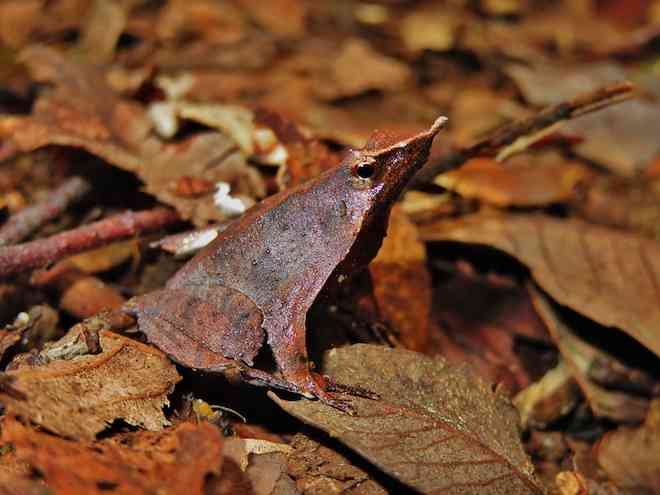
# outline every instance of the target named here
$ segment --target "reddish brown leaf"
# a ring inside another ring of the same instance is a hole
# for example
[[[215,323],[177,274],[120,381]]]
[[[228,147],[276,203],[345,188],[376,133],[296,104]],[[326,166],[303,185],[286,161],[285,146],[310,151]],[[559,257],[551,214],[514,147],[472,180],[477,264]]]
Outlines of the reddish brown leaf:
[[[369,266],[379,317],[397,332],[397,339],[408,349],[422,351],[427,347],[429,337],[432,296],[431,287],[431,277],[426,265],[426,248],[420,240],[417,228],[400,208],[395,206],[392,211],[388,232],[376,257]]]
[[[635,490],[636,493],[659,493],[660,486],[660,399],[656,399],[651,404],[648,415],[644,424],[637,428],[622,427],[606,435],[597,446],[597,457],[600,465],[619,486]]]
[[[69,359],[55,359],[41,366],[26,366],[7,372],[6,376],[12,379],[11,387],[26,396],[20,399],[3,393],[1,399],[7,410],[20,415],[56,433],[74,438],[91,439],[116,419],[121,418],[131,424],[151,430],[157,430],[168,424],[161,409],[168,403],[167,396],[180,378],[174,366],[160,351],[131,339],[103,331],[100,335],[101,354],[72,355]],[[52,344],[51,356],[61,355],[67,349],[74,349],[78,341],[85,340],[76,331],[79,327],[75,328],[58,343]]]
[[[109,490],[127,495],[142,495],[146,493],[184,493],[192,495],[202,495],[208,475],[219,475],[222,462],[222,438],[217,428],[207,423],[184,423],[160,433],[141,432],[89,444],[66,440],[26,427],[12,417],[5,417],[2,426],[2,440],[14,446],[17,458],[27,463],[42,474],[46,485],[55,492],[76,495],[106,494]]]
[[[519,345],[519,337],[541,342],[551,342],[542,321],[536,314],[525,290],[509,281],[507,285],[480,276],[466,263],[458,263],[459,272],[443,277],[438,277],[433,291],[433,318],[436,323],[436,328],[432,335],[434,342],[433,353],[441,355],[452,364],[469,363],[477,374],[488,382],[504,386],[512,395],[527,386],[537,376],[545,372],[547,367],[552,365],[553,356],[545,352],[535,352],[532,359],[525,360]]]
[[[450,368],[442,359],[432,359],[413,352],[359,344],[331,351],[327,354],[325,371],[340,382],[368,388],[380,394],[381,400],[354,399],[355,417],[340,413],[318,402],[283,400],[271,393],[272,398],[286,411],[336,437],[391,475],[425,493],[465,493],[473,490],[483,494],[510,493],[542,493],[534,477],[533,468],[520,445],[517,412],[507,399],[463,368]]]
[[[562,220],[540,215],[518,215],[498,216],[476,215],[457,222],[440,222],[422,227],[421,233],[424,240],[447,240],[483,244],[495,247],[517,258],[529,267],[536,282],[559,302],[605,325],[618,327],[660,356],[660,281],[660,248],[657,243],[635,234],[592,225],[576,220]]]

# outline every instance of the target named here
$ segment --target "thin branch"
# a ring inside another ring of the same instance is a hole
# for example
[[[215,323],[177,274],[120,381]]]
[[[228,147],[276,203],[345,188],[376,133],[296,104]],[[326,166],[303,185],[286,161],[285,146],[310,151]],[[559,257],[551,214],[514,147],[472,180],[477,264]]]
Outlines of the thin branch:
[[[7,222],[0,229],[0,246],[4,246],[17,243],[28,237],[39,228],[57,217],[70,206],[88,193],[91,189],[90,184],[81,177],[76,176],[69,179],[49,194],[48,198],[43,201],[22,210],[9,218]]]
[[[515,143],[518,139],[533,135],[538,134],[561,121],[572,119],[630,99],[633,95],[634,86],[630,81],[612,84],[587,93],[582,94],[573,99],[549,106],[539,111],[536,115],[515,121],[497,129],[489,136],[467,147],[453,151],[443,157],[437,162],[429,164],[415,179],[415,184],[419,185],[431,182],[436,175],[461,167],[469,159],[479,156],[494,156],[502,149]]]
[[[97,222],[45,238],[13,246],[0,247],[0,277],[6,277],[24,271],[40,267],[69,255],[96,248],[120,240],[163,228],[175,224],[180,221],[178,215],[172,210],[164,208],[155,209],[138,212],[129,211]]]

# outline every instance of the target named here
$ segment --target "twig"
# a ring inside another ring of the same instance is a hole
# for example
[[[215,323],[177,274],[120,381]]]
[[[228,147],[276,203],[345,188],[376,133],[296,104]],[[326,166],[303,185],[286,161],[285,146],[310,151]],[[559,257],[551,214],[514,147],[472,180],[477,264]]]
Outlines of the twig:
[[[451,152],[443,157],[437,162],[429,164],[415,179],[415,184],[419,185],[431,182],[436,175],[458,168],[469,159],[479,156],[493,156],[505,147],[509,146],[521,138],[535,134],[547,129],[560,121],[572,119],[630,99],[633,95],[634,86],[630,81],[612,84],[587,93],[582,94],[573,99],[549,106],[541,110],[537,114],[530,117],[518,120],[497,129],[489,136],[472,145]]]
[[[76,176],[69,179],[50,193],[49,197],[41,202],[24,209],[12,216],[0,229],[0,246],[14,244],[23,240],[39,228],[57,217],[72,204],[88,193],[91,188],[90,184],[80,177]]]
[[[0,247],[0,277],[4,277],[45,265],[66,256],[101,246],[116,241],[172,225],[180,221],[178,215],[172,210],[164,208],[155,209],[138,212],[129,211],[94,223],[45,238],[13,246]]]

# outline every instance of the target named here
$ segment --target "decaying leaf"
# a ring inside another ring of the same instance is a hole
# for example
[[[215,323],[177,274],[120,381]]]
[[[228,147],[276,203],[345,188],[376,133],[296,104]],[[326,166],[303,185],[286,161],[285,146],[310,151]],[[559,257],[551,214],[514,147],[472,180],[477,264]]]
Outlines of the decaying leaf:
[[[339,493],[347,495],[386,495],[387,491],[365,471],[352,464],[343,456],[334,450],[321,444],[302,433],[297,433],[291,441],[292,452],[287,455],[288,472],[295,480],[298,487],[304,495],[312,495],[326,493]]]
[[[626,488],[633,489],[638,493],[658,493],[660,489],[660,398],[652,401],[645,423],[639,427],[635,428],[623,427],[607,434],[597,446],[597,458],[600,465],[617,485]]]
[[[246,164],[246,158],[233,140],[218,132],[200,132],[178,143],[166,143],[150,134],[152,126],[145,109],[135,102],[123,99],[110,88],[96,68],[76,64],[53,49],[42,47],[32,47],[23,52],[22,57],[37,80],[55,84],[54,88],[43,93],[35,104],[32,116],[0,116],[0,159],[22,152],[26,152],[51,144],[82,148],[114,165],[137,174],[145,184],[145,189],[163,202],[174,206],[184,219],[191,219],[198,225],[227,218],[230,213],[218,207],[211,193],[199,199],[177,195],[173,184],[182,177],[195,177],[214,183],[223,182],[230,186],[232,194],[249,206],[257,198],[265,195],[265,186],[257,171]]]
[[[464,368],[450,368],[443,360],[428,358],[414,352],[359,344],[330,351],[326,356],[325,371],[339,382],[368,388],[381,396],[381,400],[353,399],[356,416],[343,414],[318,402],[284,400],[271,393],[271,397],[287,412],[331,434],[391,475],[424,493],[465,493],[470,489],[484,494],[511,493],[543,493],[533,475],[533,468],[520,445],[517,414],[515,409],[501,393],[495,392]]]
[[[541,215],[516,215],[496,216],[476,215],[464,218],[458,222],[439,222],[421,227],[422,238],[428,241],[442,240],[484,244],[503,250],[529,267],[536,282],[556,300],[606,326],[614,326],[627,333],[660,357],[660,307],[657,303],[660,293],[660,246],[655,242],[635,234],[588,224],[577,220],[563,220]]]
[[[207,423],[182,423],[173,428],[158,433],[144,432],[133,433],[114,439],[109,439],[94,443],[76,442],[59,438],[25,426],[12,417],[6,417],[2,424],[2,441],[12,443],[18,459],[28,464],[42,475],[47,487],[57,493],[65,493],[73,495],[88,495],[114,493],[126,495],[141,495],[147,493],[184,493],[192,495],[202,495],[209,475],[219,475],[222,464],[222,437],[217,428]]]
[[[167,396],[180,378],[173,364],[160,351],[131,339],[105,331],[100,334],[101,354],[81,355],[66,359],[55,359],[41,366],[23,366],[6,374],[12,381],[11,387],[26,397],[20,398],[2,393],[0,399],[7,410],[26,418],[49,430],[64,436],[81,439],[91,439],[116,419],[122,419],[128,423],[151,430],[159,430],[168,423],[161,409],[168,404]],[[72,333],[62,339],[62,347],[73,347],[78,337],[72,328]]]
[[[618,422],[633,423],[641,421],[646,415],[648,407],[648,398],[637,395],[633,395],[622,390],[608,389],[594,382],[589,376],[590,370],[594,367],[598,357],[607,355],[602,351],[594,348],[573,332],[560,315],[540,293],[535,293],[533,298],[536,309],[545,322],[571,372],[587,399],[592,410],[596,416],[606,417]]]

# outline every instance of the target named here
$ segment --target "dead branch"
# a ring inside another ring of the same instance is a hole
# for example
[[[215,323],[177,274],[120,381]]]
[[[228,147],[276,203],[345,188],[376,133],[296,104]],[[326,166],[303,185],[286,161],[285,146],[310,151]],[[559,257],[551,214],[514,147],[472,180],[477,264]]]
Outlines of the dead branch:
[[[180,221],[178,215],[172,210],[164,208],[155,209],[138,212],[129,211],[82,227],[57,234],[50,237],[12,246],[0,247],[0,277],[4,277],[46,265],[63,257],[105,245],[109,243],[166,227],[174,224]]]
[[[56,218],[70,206],[89,192],[91,188],[90,184],[81,177],[76,176],[67,180],[61,185],[50,193],[47,199],[24,209],[9,218],[0,230],[0,246],[4,246],[14,244],[23,240],[42,226]]]
[[[573,99],[546,107],[533,116],[512,122],[497,129],[485,138],[467,147],[452,151],[434,163],[429,163],[415,179],[415,185],[421,185],[431,182],[435,176],[460,167],[469,159],[479,156],[494,156],[502,149],[513,144],[518,139],[540,133],[561,121],[572,119],[630,99],[633,95],[634,86],[630,81],[612,84],[587,93],[582,94]]]

